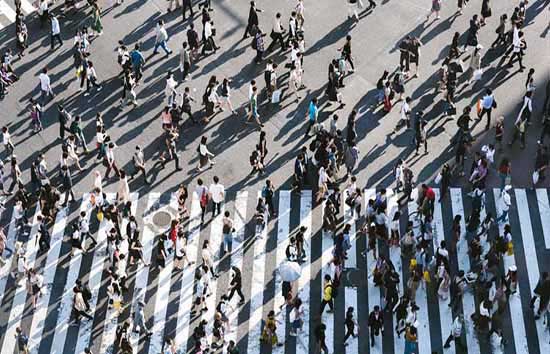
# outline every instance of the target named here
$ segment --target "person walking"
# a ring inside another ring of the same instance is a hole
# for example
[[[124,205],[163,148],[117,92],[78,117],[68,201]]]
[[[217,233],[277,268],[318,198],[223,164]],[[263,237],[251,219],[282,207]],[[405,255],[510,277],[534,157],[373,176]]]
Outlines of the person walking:
[[[514,60],[517,58],[520,66],[519,71],[522,72],[524,71],[525,67],[522,62],[525,50],[527,49],[527,43],[524,37],[524,32],[519,30],[517,26],[514,26],[513,33],[512,52],[512,56],[511,56],[507,65],[509,67],[513,67]]]
[[[182,20],[185,21],[186,21],[187,17],[186,16],[187,10],[189,10],[191,18],[195,17],[194,16],[194,13],[192,7],[192,0],[182,0]]]
[[[92,23],[91,27],[94,32],[95,36],[101,36],[103,33],[103,27],[101,19],[101,10],[98,3],[96,2],[92,2]]]
[[[153,54],[154,55],[158,53],[158,48],[160,47],[165,51],[166,55],[167,58],[172,52],[167,45],[167,40],[168,42],[169,37],[165,28],[163,20],[159,20],[156,27],[156,34],[155,43],[154,47]]]
[[[430,12],[427,16],[426,18],[426,22],[430,19],[431,15],[435,13],[436,17],[435,16],[435,20],[439,20],[440,19],[440,15],[441,7],[442,0],[432,0],[432,4]]]
[[[105,180],[109,179],[109,177],[111,170],[114,170],[115,174],[120,177],[120,171],[117,165],[114,154],[115,144],[112,142],[110,142],[105,153],[103,163],[106,168],[104,179]]]
[[[136,43],[133,50],[130,53],[130,59],[134,75],[134,77],[136,84],[139,82],[142,77],[143,68],[146,62],[145,58],[141,52],[141,48],[139,43]]]
[[[344,338],[344,346],[348,345],[347,341],[349,337],[357,338],[358,335],[355,330],[357,327],[357,331],[358,333],[359,327],[354,317],[354,309],[351,305],[347,310],[346,312],[345,321],[344,323],[346,327],[346,330]]]
[[[461,340],[460,339],[462,334],[462,330],[464,323],[463,315],[459,314],[454,320],[451,326],[450,333],[446,340],[444,344],[444,348],[446,349],[450,348],[451,342],[454,341],[457,345],[462,346]]]
[[[271,52],[274,48],[278,41],[281,47],[281,51],[283,52],[286,50],[286,46],[284,42],[283,35],[285,31],[281,23],[281,17],[282,17],[281,13],[277,12],[274,20],[272,30],[270,36],[272,40],[272,41],[268,47],[266,52]]]
[[[180,60],[179,66],[180,70],[182,73],[182,82],[183,82],[187,81],[187,77],[190,71],[191,65],[191,58],[190,53],[187,42],[183,42],[182,47],[179,58]]]
[[[230,212],[225,210],[224,215],[222,222],[222,240],[223,240],[220,251],[220,260],[226,252],[230,252],[232,248],[233,233],[235,232],[233,219],[230,218]]]
[[[372,312],[369,314],[368,323],[370,330],[370,335],[371,347],[375,347],[375,338],[381,333],[383,337],[384,331],[384,323],[383,314],[380,310],[380,307],[377,305],[375,305]]]
[[[219,179],[218,175],[213,177],[213,182],[208,189],[210,198],[212,201],[212,219],[216,216],[221,214],[221,205],[224,200],[225,196],[225,189],[223,185],[219,183]]]
[[[317,344],[317,346],[319,349],[319,351],[321,351],[325,354],[329,354],[329,352],[328,348],[326,344],[326,325],[321,322],[316,326],[315,331],[315,336]]]
[[[328,313],[333,313],[334,309],[333,292],[333,285],[331,277],[329,274],[325,274],[324,278],[323,293],[322,299],[320,307],[320,315],[322,316],[323,313],[326,305],[327,305],[328,303],[329,307]]]
[[[497,108],[497,103],[494,97],[492,90],[489,88],[487,88],[483,97],[478,103],[477,121],[481,120],[486,113],[487,115],[486,130],[490,129],[491,121],[491,116],[492,110]]]
[[[71,173],[67,165],[65,165],[61,167],[62,184],[66,190],[65,195],[64,202],[61,207],[67,207],[69,203],[76,200],[76,198],[73,191],[73,183]]]
[[[40,86],[41,95],[40,93],[41,105],[43,107],[45,107],[45,101],[47,97],[53,98],[54,94],[51,86],[51,82],[50,78],[48,74],[48,68],[46,67],[45,66],[39,76]]]
[[[199,155],[199,162],[197,166],[197,171],[201,173],[208,164],[211,168],[216,163],[212,160],[215,156],[214,154],[210,152],[206,145],[207,141],[207,137],[202,135],[201,140],[201,141],[197,150],[197,151]]]
[[[508,222],[508,214],[511,204],[511,197],[508,191],[512,189],[512,185],[506,185],[502,191],[500,197],[499,201],[501,213],[497,218],[495,221],[500,224],[505,223],[503,222]]]
[[[352,48],[351,44],[352,36],[347,34],[346,39],[344,46],[338,49],[341,53],[344,60],[348,62],[351,67],[350,71],[352,74],[355,70],[355,67],[353,61],[352,52]]]
[[[248,14],[247,26],[244,33],[242,38],[244,39],[248,38],[249,34],[251,36],[255,36],[256,33],[252,32],[258,30],[259,24],[258,13],[264,12],[262,10],[257,8],[256,6],[256,2],[251,0],[250,4],[249,15]]]
[[[55,41],[59,42],[60,48],[63,44],[61,37],[61,33],[59,21],[55,15],[50,15],[51,29],[51,34],[50,38],[51,50],[55,50]]]
[[[541,275],[539,280],[533,292],[534,294],[530,301],[530,308],[534,309],[537,297],[539,300],[539,305],[535,315],[535,319],[539,319],[544,311],[547,310],[548,305],[550,301],[550,277],[548,272],[543,272]]]
[[[233,271],[233,275],[229,285],[230,289],[229,287],[228,301],[231,301],[235,292],[239,295],[240,299],[239,305],[243,305],[245,302],[245,298],[242,292],[242,277],[240,269],[235,266],[232,266],[231,269]]]
[[[136,175],[140,172],[142,173],[144,177],[144,181],[147,185],[148,184],[152,183],[147,179],[147,172],[145,168],[145,163],[144,154],[141,147],[138,144],[135,149],[135,151],[132,157],[132,161],[134,166],[134,170],[130,177],[130,180],[133,180]]]
[[[29,352],[28,343],[29,339],[27,335],[23,333],[22,329],[19,327],[17,327],[15,336],[17,345],[18,351],[19,354],[29,354]]]
[[[308,124],[305,135],[308,137],[310,136],[309,133],[311,129],[317,122],[319,111],[318,102],[317,98],[314,97],[311,101],[309,105],[308,113],[307,118],[308,116]]]

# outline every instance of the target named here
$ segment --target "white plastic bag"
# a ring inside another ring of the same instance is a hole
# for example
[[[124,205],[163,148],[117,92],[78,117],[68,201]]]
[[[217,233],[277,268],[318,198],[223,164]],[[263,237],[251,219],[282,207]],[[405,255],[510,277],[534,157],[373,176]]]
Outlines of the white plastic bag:
[[[438,173],[434,181],[436,185],[437,184],[440,184],[442,179],[442,174],[440,173],[442,172]]]
[[[272,94],[271,102],[274,104],[279,103],[281,99],[281,93],[282,93],[280,89],[279,90],[275,90]]]

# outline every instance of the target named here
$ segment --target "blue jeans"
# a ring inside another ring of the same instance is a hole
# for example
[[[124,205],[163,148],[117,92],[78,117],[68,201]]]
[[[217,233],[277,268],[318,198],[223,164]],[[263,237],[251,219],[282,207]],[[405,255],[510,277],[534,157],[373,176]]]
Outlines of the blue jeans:
[[[154,51],[155,55],[158,51],[158,48],[159,46],[164,50],[167,55],[171,53],[171,51],[167,46],[167,45],[166,41],[159,41],[161,42],[156,43],[154,47]]]
[[[220,258],[227,252],[229,252],[232,248],[232,234],[230,233],[228,234],[223,234],[223,243],[221,244],[220,253]]]
[[[500,191],[502,191],[504,189],[507,176],[508,175],[499,172],[500,186]]]

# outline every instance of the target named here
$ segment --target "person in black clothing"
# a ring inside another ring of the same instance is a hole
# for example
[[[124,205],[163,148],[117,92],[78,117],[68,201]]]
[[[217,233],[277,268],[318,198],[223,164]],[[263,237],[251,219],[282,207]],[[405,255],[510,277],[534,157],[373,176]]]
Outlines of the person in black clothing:
[[[42,216],[43,215],[38,215],[37,218],[39,224],[38,228],[39,238],[38,244],[39,242],[39,248],[41,252],[42,252],[46,251],[50,249],[50,241],[51,239],[49,231],[47,226],[46,221]]]
[[[411,37],[412,36],[408,35],[407,36],[399,45],[400,57],[400,70],[405,72],[409,72],[410,68],[410,55]]]
[[[240,299],[239,305],[240,305],[244,304],[245,300],[245,298],[242,292],[242,278],[241,271],[235,266],[230,267],[233,271],[233,276],[230,283],[230,291],[228,297],[228,301],[232,301],[231,300],[236,291],[239,296],[241,300]]]
[[[306,172],[306,167],[304,162],[304,158],[303,154],[300,153],[297,157],[295,161],[294,168],[294,182],[293,189],[292,191],[297,193],[300,194],[301,192],[302,187],[304,183]]]
[[[89,302],[92,298],[92,294],[90,289],[88,285],[86,285],[82,284],[81,280],[77,280],[75,284],[75,289],[78,289],[76,290],[82,293],[82,295],[83,299],[86,305],[86,310],[90,312],[90,304]]]
[[[256,33],[252,33],[252,29],[255,28],[257,29],[259,25],[259,21],[257,13],[259,13],[263,11],[257,8],[256,7],[255,1],[251,1],[250,3],[250,7],[247,24],[244,35],[243,34],[243,39],[246,39],[249,35],[254,36],[255,34]]]
[[[308,227],[304,226],[300,226],[300,228],[298,232],[295,237],[296,242],[297,256],[298,261],[300,262],[304,261],[306,257],[304,248],[304,244],[305,240],[304,239],[304,235]]]
[[[326,337],[325,330],[326,332],[326,326],[324,323],[320,323],[315,329],[315,336],[321,352],[321,350],[326,354],[330,353],[329,352],[325,341]]]
[[[183,21],[187,20],[186,19],[186,10],[189,9],[191,18],[193,18],[194,14],[192,7],[192,0],[182,0],[182,13]]]
[[[375,305],[373,310],[369,315],[368,324],[370,328],[370,333],[371,347],[374,347],[375,341],[375,336],[376,336],[380,335],[380,331],[381,331],[383,336],[383,328],[384,324],[383,315],[380,311],[379,305]]]
[[[266,180],[265,185],[262,191],[262,195],[265,199],[265,201],[268,207],[270,215],[274,217],[277,215],[275,209],[273,202],[274,190],[273,184],[272,183],[270,179]]]
[[[350,306],[347,310],[346,312],[345,321],[346,330],[344,340],[344,346],[347,346],[348,343],[346,342],[349,337],[352,336],[355,338],[357,337],[357,334],[355,334],[355,327],[357,323],[355,319],[354,318],[354,308]]]
[[[64,141],[65,135],[65,131],[69,131],[67,127],[66,126],[67,122],[71,120],[70,114],[67,112],[62,104],[58,104],[58,111],[59,131],[59,139],[63,141]]]
[[[352,38],[350,34],[346,36],[346,41],[343,47],[338,50],[341,51],[341,52],[344,59],[345,60],[350,64],[351,68],[351,70],[349,71],[353,73],[355,69],[352,56],[351,42]]]
[[[62,183],[66,190],[64,203],[61,205],[65,208],[68,204],[76,199],[74,193],[72,189],[73,188],[73,184],[72,180],[71,173],[67,165],[62,165],[61,170]]]

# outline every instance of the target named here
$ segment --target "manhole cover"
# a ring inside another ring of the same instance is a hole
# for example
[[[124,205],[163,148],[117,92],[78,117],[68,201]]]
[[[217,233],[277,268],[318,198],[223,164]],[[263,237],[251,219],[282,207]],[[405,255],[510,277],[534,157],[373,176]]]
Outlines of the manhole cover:
[[[169,226],[171,222],[172,218],[172,216],[169,212],[165,211],[159,211],[153,215],[152,221],[154,225],[160,228],[165,228]]]

